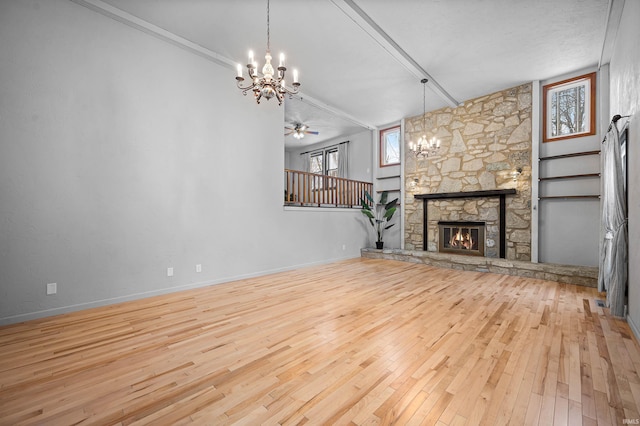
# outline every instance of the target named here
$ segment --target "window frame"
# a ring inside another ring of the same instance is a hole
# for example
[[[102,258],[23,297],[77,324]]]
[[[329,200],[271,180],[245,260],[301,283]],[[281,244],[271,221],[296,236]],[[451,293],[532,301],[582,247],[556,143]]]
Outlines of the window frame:
[[[380,167],[386,167],[400,165],[401,159],[401,129],[401,125],[398,125],[387,128],[379,130],[379,163]],[[386,147],[386,140],[385,135],[392,132],[398,132],[398,161],[393,163],[385,163],[384,160],[386,157],[387,150]]]
[[[336,160],[336,169],[329,169],[329,155],[333,153],[337,156],[339,155],[339,151],[337,146],[331,146],[333,147],[324,148],[313,151],[309,153],[309,161],[311,162],[313,157],[322,157],[322,166],[321,164],[322,169],[320,173],[316,173],[311,171],[311,164],[309,164],[310,173],[323,176],[332,177],[338,177],[337,172],[338,168],[337,163],[339,159]],[[317,190],[330,189],[334,188],[335,186],[325,186],[324,179],[322,179],[316,183],[316,178],[312,182],[312,190],[317,191]],[[329,174],[329,172],[335,170],[336,176]]]
[[[543,86],[543,103],[542,107],[543,123],[543,142],[550,142],[588,136],[596,135],[596,72],[590,73],[548,84]],[[588,93],[589,100],[585,99],[585,110],[588,116],[585,122],[589,127],[586,131],[573,133],[567,135],[551,136],[550,103],[550,94],[557,91],[561,91],[563,87],[574,85],[584,80],[585,92],[585,97]]]

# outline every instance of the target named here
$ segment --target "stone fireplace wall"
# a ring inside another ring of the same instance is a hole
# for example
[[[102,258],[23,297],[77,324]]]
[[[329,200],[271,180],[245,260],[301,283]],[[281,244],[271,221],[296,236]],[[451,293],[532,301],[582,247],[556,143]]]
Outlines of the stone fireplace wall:
[[[526,84],[467,101],[457,108],[446,108],[426,113],[425,120],[427,137],[437,136],[443,145],[437,155],[429,158],[418,158],[409,150],[405,148],[405,194],[404,206],[405,231],[404,237],[406,250],[423,250],[423,201],[414,199],[414,194],[456,192],[516,188],[518,194],[506,196],[506,259],[530,261],[531,223],[531,133],[532,84]],[[438,221],[486,221],[486,257],[499,257],[499,198],[480,198],[475,199],[433,200],[428,201],[428,251],[438,251]],[[405,119],[405,146],[411,141],[416,141],[423,132],[423,116]],[[514,181],[513,174],[520,167],[522,172]]]

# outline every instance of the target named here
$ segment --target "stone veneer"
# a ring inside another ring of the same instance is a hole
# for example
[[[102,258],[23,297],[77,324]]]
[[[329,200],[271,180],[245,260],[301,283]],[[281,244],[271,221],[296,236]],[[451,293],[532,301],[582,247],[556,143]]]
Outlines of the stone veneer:
[[[361,256],[365,258],[396,260],[414,263],[420,263],[435,267],[469,271],[485,272],[539,279],[550,281],[579,285],[597,288],[598,271],[597,267],[562,265],[546,263],[532,263],[532,262],[461,255],[420,251],[413,251],[393,249],[389,250],[381,250],[366,248],[361,250]]]
[[[427,113],[424,118],[427,137],[436,136],[441,142],[441,148],[436,156],[418,159],[410,150],[405,150],[405,198],[404,202],[405,228],[404,242],[406,250],[423,250],[423,201],[414,199],[414,194],[476,191],[481,190],[516,188],[517,194],[506,197],[506,258],[513,260],[530,261],[531,223],[531,137],[532,85],[526,84],[468,101],[456,108],[445,108]],[[428,251],[437,251],[438,232],[437,221],[482,221],[486,222],[485,241],[485,257],[499,257],[499,200],[495,198],[428,200]],[[416,141],[423,133],[423,115],[405,119],[405,142]],[[514,181],[512,173],[519,167],[523,173]]]

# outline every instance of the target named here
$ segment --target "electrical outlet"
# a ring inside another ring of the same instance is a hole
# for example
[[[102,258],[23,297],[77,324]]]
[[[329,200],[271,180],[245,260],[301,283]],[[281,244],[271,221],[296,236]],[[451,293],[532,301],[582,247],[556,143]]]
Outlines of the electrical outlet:
[[[195,267],[195,269],[197,273],[201,273],[202,271],[202,265],[200,264],[196,264]]]
[[[57,283],[48,283],[46,286],[46,294],[48,295],[52,295],[57,293]]]
[[[174,274],[174,269],[173,267],[169,267],[168,269],[167,267],[167,275],[168,277],[172,277]]]

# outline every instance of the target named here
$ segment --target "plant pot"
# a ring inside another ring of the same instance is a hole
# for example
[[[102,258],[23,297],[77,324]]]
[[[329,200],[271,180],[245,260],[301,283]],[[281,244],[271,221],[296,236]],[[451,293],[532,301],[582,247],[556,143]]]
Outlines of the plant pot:
[[[383,248],[384,242],[382,241],[376,241],[376,249],[382,250]]]

